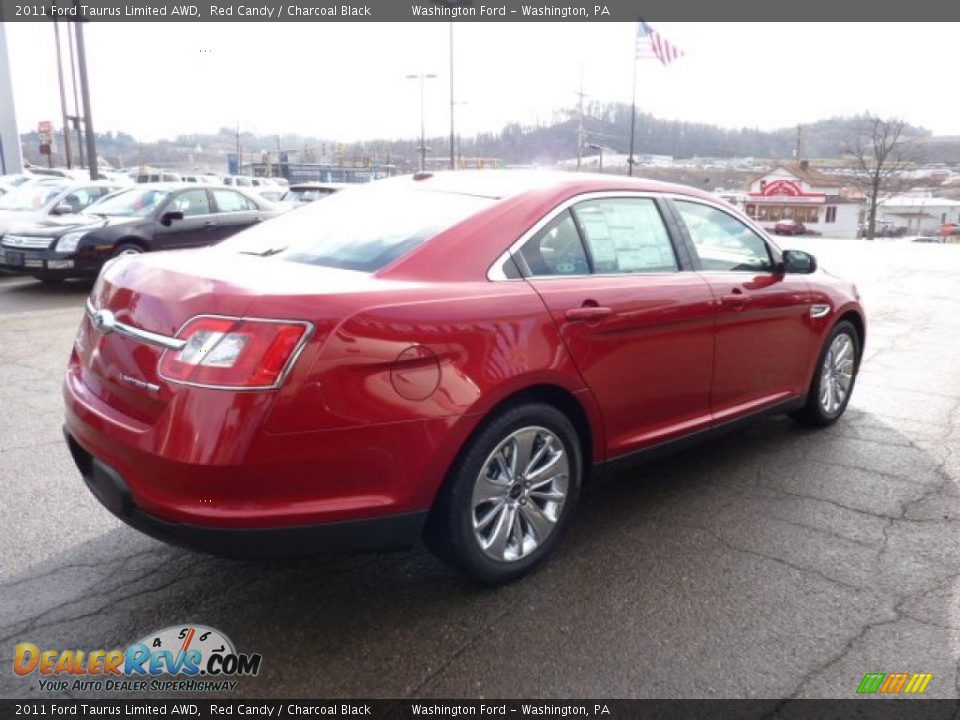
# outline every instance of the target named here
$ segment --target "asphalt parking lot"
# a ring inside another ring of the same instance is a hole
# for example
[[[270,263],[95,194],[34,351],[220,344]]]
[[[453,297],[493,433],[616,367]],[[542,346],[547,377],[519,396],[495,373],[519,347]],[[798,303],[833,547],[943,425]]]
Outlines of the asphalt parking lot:
[[[25,279],[0,280],[0,697],[41,697],[35,682],[10,673],[14,644],[28,641],[49,649],[121,647],[160,627],[195,622],[222,629],[241,651],[264,655],[260,676],[242,680],[234,697],[851,697],[865,672],[930,672],[929,697],[958,697],[960,684],[960,246],[815,239],[785,243],[815,252],[823,266],[858,282],[869,316],[867,352],[846,417],[828,430],[810,431],[781,416],[588,489],[573,530],[543,571],[500,590],[474,587],[420,548],[404,553],[270,563],[224,561],[168,547],[123,526],[96,503],[77,476],[61,437],[59,384],[88,287],[49,288]]]

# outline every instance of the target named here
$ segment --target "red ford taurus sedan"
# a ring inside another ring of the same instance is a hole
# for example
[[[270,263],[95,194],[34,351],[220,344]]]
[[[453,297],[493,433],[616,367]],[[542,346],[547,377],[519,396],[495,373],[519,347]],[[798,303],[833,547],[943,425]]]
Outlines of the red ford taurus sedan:
[[[117,259],[106,265],[88,301],[65,377],[66,437],[81,475],[97,498],[124,521],[157,538],[223,555],[264,557],[324,550],[369,550],[408,546],[422,536],[437,553],[478,580],[501,583],[524,575],[548,556],[571,521],[583,483],[603,466],[622,465],[727,429],[759,414],[783,411],[820,426],[835,422],[849,401],[864,344],[865,322],[855,286],[821,271],[808,253],[780,249],[757,226],[730,206],[696,189],[619,177],[481,170],[397,178],[350,190],[253,228],[213,248]]]

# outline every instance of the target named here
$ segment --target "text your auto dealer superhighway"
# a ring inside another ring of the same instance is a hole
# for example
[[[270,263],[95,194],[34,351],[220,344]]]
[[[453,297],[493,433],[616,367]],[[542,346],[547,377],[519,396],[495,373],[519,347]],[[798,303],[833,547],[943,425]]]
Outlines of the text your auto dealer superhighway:
[[[258,17],[268,19],[278,19],[284,16],[295,17],[372,17],[370,6],[333,5],[313,6],[282,5],[278,6],[266,5],[259,6],[251,5],[232,5],[222,6],[211,4],[209,13],[214,17]]]

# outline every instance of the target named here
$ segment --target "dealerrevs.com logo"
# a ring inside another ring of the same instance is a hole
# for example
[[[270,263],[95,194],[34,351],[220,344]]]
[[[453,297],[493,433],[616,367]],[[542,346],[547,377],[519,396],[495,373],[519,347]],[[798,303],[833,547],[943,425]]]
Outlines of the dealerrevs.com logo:
[[[116,692],[176,691],[199,692],[233,691],[238,684],[237,677],[257,676],[263,657],[258,653],[246,654],[237,652],[231,640],[223,633],[213,628],[200,625],[170,626],[147,636],[123,649],[104,650],[44,649],[33,643],[21,643],[15,646],[13,667],[15,674],[25,677],[37,677],[37,690],[51,692],[83,691]]]

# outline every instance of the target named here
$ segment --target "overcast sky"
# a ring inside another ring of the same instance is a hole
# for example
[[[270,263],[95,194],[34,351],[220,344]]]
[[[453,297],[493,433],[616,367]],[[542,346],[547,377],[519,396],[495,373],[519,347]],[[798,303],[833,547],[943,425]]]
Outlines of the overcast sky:
[[[243,129],[264,134],[294,132],[343,141],[382,137],[415,137],[419,132],[419,85],[404,78],[405,73],[433,72],[440,77],[427,83],[427,135],[449,131],[449,23],[143,23],[92,23],[86,27],[95,125],[98,131],[122,130],[146,140],[240,124]],[[687,55],[666,68],[647,60],[638,65],[638,107],[660,117],[771,129],[864,110],[898,116],[940,134],[960,134],[960,114],[956,110],[957,24],[863,23],[661,23],[654,26]],[[455,76],[459,132],[498,130],[506,121],[549,122],[555,110],[575,104],[582,66],[585,93],[592,99],[629,102],[635,25],[626,23],[528,23],[466,22],[455,24]],[[18,119],[22,132],[60,116],[51,24],[13,23],[7,25]]]

